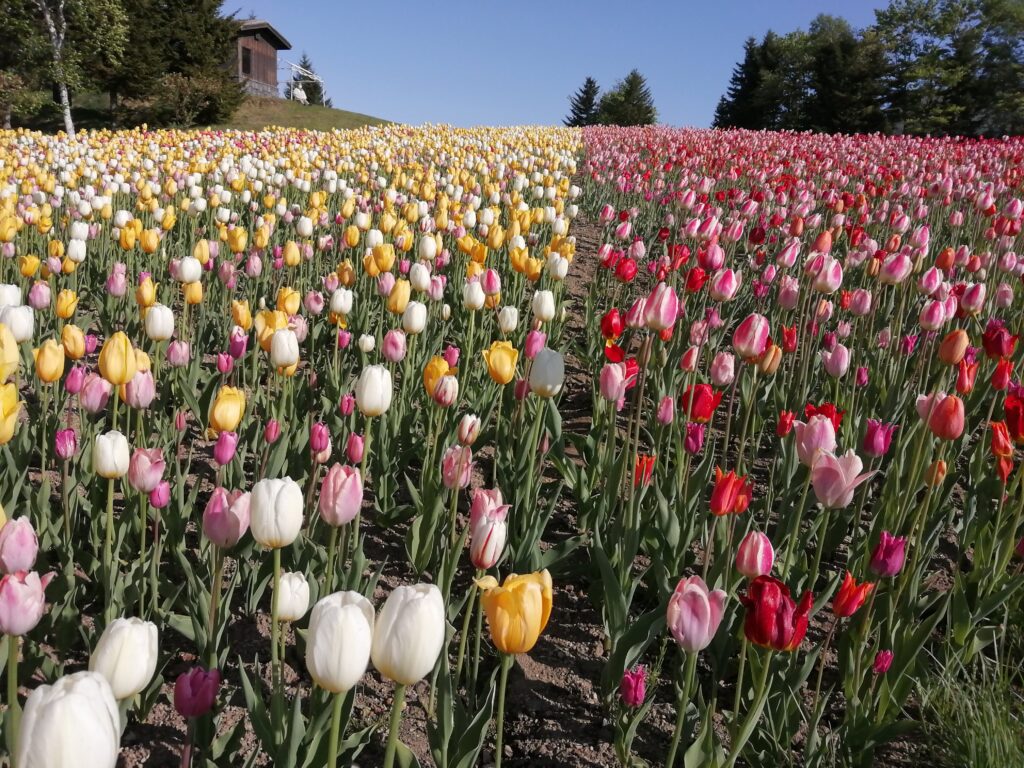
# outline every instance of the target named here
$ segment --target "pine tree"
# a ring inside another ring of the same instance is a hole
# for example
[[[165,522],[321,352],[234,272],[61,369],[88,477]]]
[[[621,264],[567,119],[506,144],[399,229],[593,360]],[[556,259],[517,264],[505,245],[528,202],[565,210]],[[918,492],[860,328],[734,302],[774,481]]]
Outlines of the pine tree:
[[[287,98],[291,98],[293,89],[296,85],[300,85],[306,96],[307,102],[311,105],[319,105],[329,107],[333,106],[331,99],[325,99],[324,90],[322,83],[312,80],[306,76],[296,72],[285,87]],[[304,51],[297,65],[315,74],[313,63]]]
[[[604,124],[628,126],[653,124],[657,118],[657,114],[650,89],[645,79],[635,68],[611,91],[601,97],[599,109],[600,122]]]
[[[566,126],[575,127],[580,127],[597,124],[598,120],[598,103],[599,87],[597,81],[593,78],[588,76],[581,87],[570,99],[571,109],[570,114],[562,121]]]
[[[726,93],[721,97],[714,116],[713,126],[719,128],[733,127],[748,128],[757,128],[764,127],[755,104],[758,89],[761,83],[761,65],[759,48],[756,39],[750,36],[744,43],[744,58],[734,67]]]

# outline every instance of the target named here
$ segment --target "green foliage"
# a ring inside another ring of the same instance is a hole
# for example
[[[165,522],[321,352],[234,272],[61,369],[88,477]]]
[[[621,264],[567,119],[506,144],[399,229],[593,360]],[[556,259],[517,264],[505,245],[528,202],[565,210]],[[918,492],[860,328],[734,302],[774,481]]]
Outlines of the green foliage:
[[[752,37],[745,42],[743,59],[735,68],[727,91],[720,101],[713,120],[716,127],[811,130],[830,132],[866,132],[879,131],[980,136],[1020,133],[1024,128],[1024,5],[1017,0],[894,0],[886,9],[876,12],[876,24],[857,32],[842,18],[819,14],[805,31],[799,30],[780,36],[770,30],[758,44]]]
[[[650,89],[645,79],[638,70],[634,69],[610,91],[604,94],[599,103],[599,122],[603,124],[624,126],[653,124],[657,118],[657,114]]]
[[[575,127],[581,127],[589,125],[595,125],[599,123],[598,98],[600,89],[596,80],[588,76],[580,88],[570,99],[571,108],[570,113],[563,121],[566,126]]]
[[[224,79],[201,74],[187,76],[176,72],[163,76],[158,82],[158,95],[151,108],[153,119],[157,124],[187,128],[200,123],[207,124],[225,113],[229,114],[234,109],[224,104],[235,104],[234,89],[225,90]]]

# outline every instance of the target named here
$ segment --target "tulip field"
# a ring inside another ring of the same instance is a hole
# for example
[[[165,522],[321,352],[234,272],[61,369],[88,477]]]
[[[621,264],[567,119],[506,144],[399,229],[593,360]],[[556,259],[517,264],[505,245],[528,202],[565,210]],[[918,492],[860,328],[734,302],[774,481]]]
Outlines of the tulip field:
[[[649,766],[911,766],[928,754],[921,691],[930,680],[1021,657],[1024,533],[1024,387],[1021,383],[1024,139],[981,140],[638,128],[479,128],[389,126],[327,133],[297,130],[84,132],[76,138],[0,130],[0,595],[2,746],[15,768],[153,766]]]

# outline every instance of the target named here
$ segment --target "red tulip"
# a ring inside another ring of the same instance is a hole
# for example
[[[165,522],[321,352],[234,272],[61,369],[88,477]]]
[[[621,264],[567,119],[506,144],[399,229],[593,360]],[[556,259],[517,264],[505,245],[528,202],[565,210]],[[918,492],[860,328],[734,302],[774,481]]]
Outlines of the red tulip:
[[[835,432],[838,433],[844,416],[846,411],[839,411],[834,404],[826,402],[818,406],[809,403],[805,406],[804,415],[804,420],[809,421],[813,415],[818,415],[824,416],[832,422]]]
[[[990,359],[1007,358],[1013,355],[1016,343],[1019,337],[1010,333],[1001,321],[993,319],[989,323],[982,336],[982,345],[986,354]]]
[[[779,417],[776,433],[778,437],[784,437],[789,434],[793,427],[795,419],[795,414],[791,411],[781,411]]]
[[[710,511],[717,516],[722,516],[728,514],[741,514],[747,509],[752,498],[753,484],[744,476],[738,476],[733,469],[728,473],[723,473],[720,467],[716,467],[715,482],[710,503]]]
[[[874,588],[874,583],[864,582],[858,585],[851,573],[847,570],[843,583],[833,601],[833,613],[840,618],[852,616],[864,603]]]
[[[690,421],[701,423],[706,423],[710,422],[723,396],[722,392],[715,391],[709,384],[702,384],[692,385],[685,390],[680,400],[680,409],[688,415]]]
[[[779,580],[769,576],[760,576],[750,583],[745,594],[740,599],[746,610],[744,633],[748,641],[760,646],[780,651],[792,651],[798,648],[806,633],[809,613],[813,600],[811,592],[806,590],[797,605],[791,597],[789,588]]]
[[[798,345],[797,328],[795,324],[790,327],[782,326],[782,348],[785,353],[792,353],[796,351]]]
[[[960,437],[964,430],[965,415],[963,401],[955,395],[949,395],[933,406],[928,421],[928,427],[935,436],[947,440],[954,440]]]

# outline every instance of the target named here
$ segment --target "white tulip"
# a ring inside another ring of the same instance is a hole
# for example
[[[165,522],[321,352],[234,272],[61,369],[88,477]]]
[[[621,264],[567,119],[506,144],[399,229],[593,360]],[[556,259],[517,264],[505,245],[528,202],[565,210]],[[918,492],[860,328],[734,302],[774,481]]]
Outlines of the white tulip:
[[[9,284],[0,284],[0,309],[10,306],[20,306],[22,303],[22,294],[20,286]]]
[[[296,222],[295,228],[298,236],[304,238],[308,238],[312,236],[313,230],[313,222],[308,216],[300,216]]]
[[[410,586],[401,586],[392,591],[381,610],[374,628],[371,655],[374,666],[386,677],[401,685],[412,685],[425,677],[433,668],[444,644],[446,619],[445,608],[440,590],[435,585],[417,584]]]
[[[436,258],[437,252],[437,243],[435,239],[432,235],[424,235],[420,237],[418,245],[418,252],[419,258],[425,261],[432,261]]]
[[[355,226],[361,231],[365,231],[369,229],[370,223],[370,217],[368,213],[363,211],[360,211],[355,214],[354,221]]]
[[[340,315],[348,315],[352,309],[354,298],[352,291],[343,287],[338,287],[331,296],[330,307],[331,312]]]
[[[498,322],[500,330],[505,334],[510,334],[515,331],[518,325],[519,317],[518,308],[506,305],[498,312]]]
[[[30,306],[9,306],[0,309],[0,322],[7,326],[15,339],[19,344],[32,339],[34,330],[34,313]]]
[[[280,621],[287,622],[297,621],[303,617],[308,609],[310,594],[309,585],[304,575],[298,572],[286,572],[281,574],[279,587],[278,606],[278,617]]]
[[[122,477],[127,474],[130,458],[130,452],[127,438],[120,431],[113,430],[97,435],[94,442],[92,454],[94,472],[101,477],[108,479],[114,479]]]
[[[423,303],[416,301],[410,301],[407,305],[402,317],[402,323],[403,329],[407,334],[414,335],[421,333],[425,328],[427,321],[427,308]]]
[[[382,232],[377,229],[372,229],[367,232],[366,241],[367,248],[371,249],[379,245],[383,244],[384,240]]]
[[[144,324],[147,337],[153,341],[163,341],[171,338],[174,332],[174,314],[170,308],[161,304],[155,304],[146,311]]]
[[[295,332],[287,328],[276,330],[271,338],[270,360],[273,367],[277,369],[288,368],[299,363],[299,344]]]
[[[547,262],[547,269],[549,274],[554,281],[563,281],[567,275],[569,266],[569,261],[556,253],[549,254]]]
[[[550,290],[539,290],[534,293],[532,303],[532,310],[534,317],[543,322],[550,322],[555,316],[555,302],[553,294]]]
[[[332,693],[344,693],[356,686],[366,671],[369,661],[374,628],[374,610],[369,601],[362,595],[353,591],[335,592],[315,603],[311,614],[306,643],[306,665],[316,685]]]
[[[68,258],[74,263],[79,264],[85,260],[87,248],[84,239],[71,239],[68,243],[66,254]]]
[[[277,479],[268,478],[259,481],[253,486],[250,498],[250,529],[255,540],[267,548],[278,548],[290,545],[297,537],[302,527],[304,499],[300,486],[289,477]]]
[[[451,308],[449,304],[443,304],[441,310],[441,316],[444,321],[449,321],[451,314]]]
[[[357,344],[361,352],[368,354],[374,350],[376,345],[376,341],[374,336],[369,334],[361,334],[358,340]]]
[[[382,365],[372,365],[363,369],[355,387],[355,397],[357,406],[364,416],[379,416],[386,412],[390,406],[393,395],[393,388],[391,376],[389,370]]]
[[[478,280],[465,282],[463,289],[463,308],[473,311],[481,309],[484,305],[486,298],[483,288]]]
[[[153,678],[158,658],[158,633],[156,625],[138,618],[117,618],[107,625],[90,657],[88,670],[101,674],[109,683],[115,699],[120,700],[128,699],[143,691]]]
[[[86,222],[80,221],[76,221],[71,224],[70,231],[70,235],[72,239],[80,240],[84,241],[88,239],[89,226]]]
[[[558,352],[546,347],[538,352],[531,367],[529,379],[530,390],[541,397],[549,398],[557,395],[563,387],[565,373],[563,356]]]
[[[411,266],[409,273],[409,279],[411,288],[419,292],[426,292],[430,289],[431,279],[430,270],[425,264],[417,263]]]
[[[110,685],[103,675],[93,672],[80,672],[59,678],[53,685],[42,685],[33,690],[26,701],[18,736],[17,765],[23,768],[114,768],[118,758],[120,734],[120,718],[116,701]]]
[[[184,284],[199,282],[202,276],[202,266],[198,259],[192,256],[186,256],[180,260],[178,267],[178,281]]]

